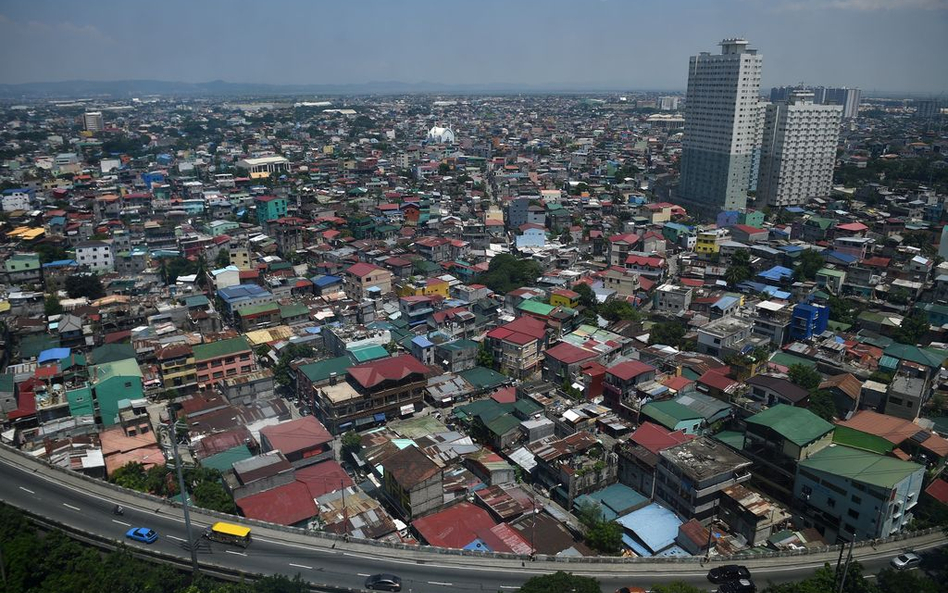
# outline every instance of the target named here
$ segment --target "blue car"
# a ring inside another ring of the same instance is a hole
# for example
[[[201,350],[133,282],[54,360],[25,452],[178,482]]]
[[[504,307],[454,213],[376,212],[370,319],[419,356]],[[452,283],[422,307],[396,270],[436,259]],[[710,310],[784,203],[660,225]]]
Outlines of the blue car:
[[[141,527],[130,528],[126,533],[126,537],[133,540],[145,543],[150,544],[158,539],[158,534],[149,528]]]

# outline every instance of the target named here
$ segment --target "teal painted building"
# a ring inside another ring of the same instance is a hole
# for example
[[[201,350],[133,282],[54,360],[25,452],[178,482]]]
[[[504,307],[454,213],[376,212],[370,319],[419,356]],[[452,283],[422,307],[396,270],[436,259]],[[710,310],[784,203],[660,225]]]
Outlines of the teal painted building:
[[[97,402],[103,426],[112,426],[118,422],[119,402],[124,399],[131,400],[144,398],[143,387],[143,376],[136,360],[130,358],[92,366],[88,370],[95,400]]]
[[[259,196],[255,197],[254,202],[256,209],[256,215],[258,224],[265,226],[267,222],[288,216],[287,215],[287,199],[276,196],[269,195],[265,196]]]

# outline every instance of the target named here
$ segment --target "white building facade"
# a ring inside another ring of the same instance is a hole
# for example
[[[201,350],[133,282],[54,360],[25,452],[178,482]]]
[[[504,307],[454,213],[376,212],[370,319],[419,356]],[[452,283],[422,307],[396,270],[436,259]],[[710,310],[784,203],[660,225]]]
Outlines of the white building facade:
[[[722,210],[737,210],[745,208],[748,191],[754,188],[759,152],[763,111],[759,96],[762,64],[762,56],[743,39],[727,39],[721,42],[721,55],[712,55],[705,52],[690,58],[685,111],[685,130],[682,148],[681,177],[677,195],[679,199],[698,211],[712,214]]]
[[[80,266],[85,266],[97,273],[109,272],[114,270],[114,260],[111,243],[103,241],[86,241],[76,245],[76,259]]]
[[[794,91],[787,102],[767,104],[763,132],[763,139],[758,186],[758,203],[773,206],[787,206],[805,203],[809,198],[829,196],[831,189],[840,125],[844,109],[842,105],[819,105],[813,103],[813,93],[806,91]]]

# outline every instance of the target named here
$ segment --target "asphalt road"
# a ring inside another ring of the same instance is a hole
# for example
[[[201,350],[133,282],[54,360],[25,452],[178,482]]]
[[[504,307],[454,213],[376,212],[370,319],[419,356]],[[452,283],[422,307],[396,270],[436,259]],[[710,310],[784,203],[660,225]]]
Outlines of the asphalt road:
[[[360,588],[369,574],[387,572],[402,576],[405,592],[440,593],[451,591],[513,591],[529,577],[546,572],[528,564],[524,567],[492,565],[491,560],[473,560],[466,566],[439,562],[437,557],[427,560],[383,558],[355,550],[330,549],[322,540],[309,545],[258,535],[247,549],[200,540],[198,559],[229,567],[262,574],[300,575],[313,583]],[[34,472],[0,458],[0,500],[72,527],[122,541],[129,527],[148,527],[157,531],[161,537],[151,545],[126,540],[132,547],[153,548],[189,559],[184,522],[165,505],[135,506],[122,501],[125,515],[115,516],[112,511],[117,501],[73,487],[41,472]],[[623,569],[616,566],[604,567],[598,574],[587,572],[584,567],[575,573],[599,578],[607,592],[624,585],[647,586],[677,580],[681,580],[708,590],[714,590],[705,578],[706,570],[694,564],[656,566],[656,570],[643,572],[640,566],[635,576],[615,574]],[[822,564],[811,558],[799,557],[781,560],[776,566],[751,567],[757,585],[797,580],[806,577]],[[862,561],[868,574],[883,569],[894,554],[890,551]],[[194,522],[194,533],[199,535],[208,522],[200,520]]]

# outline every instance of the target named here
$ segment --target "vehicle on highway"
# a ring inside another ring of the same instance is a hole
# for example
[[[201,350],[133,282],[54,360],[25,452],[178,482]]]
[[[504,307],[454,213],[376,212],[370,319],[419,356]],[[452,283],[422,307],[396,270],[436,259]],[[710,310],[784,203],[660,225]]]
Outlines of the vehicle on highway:
[[[126,532],[126,537],[133,540],[145,543],[150,544],[158,539],[158,534],[153,530],[146,527],[133,527]]]
[[[750,579],[739,579],[722,583],[718,589],[718,593],[756,593],[757,589],[755,584]]]
[[[615,593],[648,593],[645,588],[637,587],[622,587],[617,589]]]
[[[365,582],[365,588],[370,590],[393,591],[401,591],[401,578],[395,575],[382,573],[369,576]]]
[[[910,552],[906,552],[894,558],[890,562],[891,566],[897,570],[905,570],[913,568],[917,566],[921,563],[921,559],[917,554]]]
[[[716,584],[743,579],[750,579],[750,572],[745,566],[739,565],[722,565],[709,571],[706,578],[711,582]]]
[[[246,548],[251,542],[251,528],[224,522],[218,522],[207,527],[203,535],[207,539],[221,543],[237,545]]]

